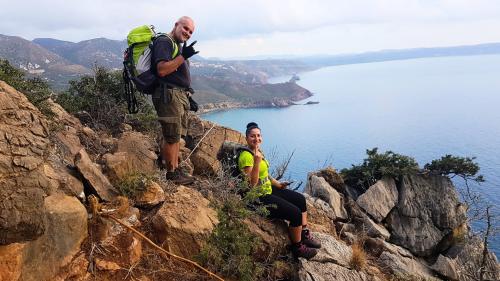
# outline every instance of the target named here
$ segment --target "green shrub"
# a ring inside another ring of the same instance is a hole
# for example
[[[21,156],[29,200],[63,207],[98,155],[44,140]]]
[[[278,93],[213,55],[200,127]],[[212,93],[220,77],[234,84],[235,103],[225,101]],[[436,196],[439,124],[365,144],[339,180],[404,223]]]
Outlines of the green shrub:
[[[424,169],[432,173],[441,175],[452,176],[450,177],[458,176],[466,180],[473,180],[477,182],[484,182],[484,179],[482,175],[477,175],[480,169],[479,165],[473,161],[477,158],[453,156],[448,154],[439,159],[431,161],[433,162],[424,165]]]
[[[142,173],[137,172],[126,175],[123,179],[122,177],[117,184],[117,187],[121,195],[131,198],[135,196],[138,193],[144,191],[149,184],[153,181],[153,177],[149,175]]]
[[[259,280],[259,276],[263,275],[264,269],[262,264],[254,260],[252,255],[254,251],[260,243],[260,239],[251,233],[245,223],[242,221],[253,213],[246,208],[244,201],[235,195],[227,197],[217,208],[219,223],[214,230],[197,258],[203,265],[226,276],[236,277],[239,280]]]
[[[10,65],[9,61],[0,59],[0,79],[24,94],[32,104],[38,108],[42,113],[48,117],[52,117],[54,114],[50,109],[47,99],[51,97],[52,93],[47,82],[38,77],[31,78],[27,78],[24,72]]]
[[[344,181],[347,185],[363,190],[367,189],[378,180],[385,176],[396,178],[405,175],[415,173],[419,170],[418,163],[413,158],[392,152],[393,151],[388,151],[382,154],[378,153],[378,148],[374,148],[366,151],[368,157],[365,159],[361,165],[352,165],[352,167],[348,169],[346,168],[341,170]]]
[[[84,76],[77,80],[70,81],[69,89],[58,96],[57,102],[70,113],[77,114],[82,122],[95,129],[102,130],[106,130],[112,133],[118,133],[119,124],[126,123],[131,124],[136,130],[144,132],[152,130],[156,130],[156,115],[152,106],[148,104],[145,97],[141,93],[136,93],[140,107],[140,112],[136,114],[128,114],[127,105],[127,101],[125,97],[123,80],[120,71],[110,71],[102,67],[95,67],[93,76]]]

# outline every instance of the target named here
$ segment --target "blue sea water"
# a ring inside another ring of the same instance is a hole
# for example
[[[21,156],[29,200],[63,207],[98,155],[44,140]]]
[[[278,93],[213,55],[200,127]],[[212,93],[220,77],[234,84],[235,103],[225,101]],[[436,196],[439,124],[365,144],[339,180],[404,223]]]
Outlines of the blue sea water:
[[[474,157],[481,168],[480,173],[484,175],[486,182],[472,187],[494,206],[494,212],[499,215],[500,188],[500,55],[485,55],[481,56],[431,58],[348,65],[329,67],[301,74],[299,84],[315,94],[308,100],[321,102],[314,105],[299,105],[281,109],[239,109],[205,114],[204,118],[243,132],[247,123],[252,120],[260,124],[264,138],[263,149],[268,155],[272,150],[280,155],[275,162],[292,152],[295,152],[287,174],[291,180],[304,181],[308,172],[330,165],[340,169],[359,163],[366,157],[366,149],[378,147],[381,152],[388,150],[414,157],[421,166],[446,154]],[[491,248],[500,255],[500,239],[497,235],[491,242]],[[291,77],[280,77],[270,81],[275,83],[287,80]],[[456,185],[461,186],[462,182],[455,180]],[[498,219],[494,226],[499,227]],[[482,225],[476,224],[478,230]]]

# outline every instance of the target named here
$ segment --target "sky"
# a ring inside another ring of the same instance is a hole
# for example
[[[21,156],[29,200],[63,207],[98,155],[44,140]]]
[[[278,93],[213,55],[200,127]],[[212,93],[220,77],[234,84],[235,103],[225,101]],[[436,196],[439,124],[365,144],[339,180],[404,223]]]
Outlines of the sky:
[[[262,56],[298,56],[324,54],[346,54],[389,49],[467,45],[500,42],[500,0],[296,0],[250,0],[218,0],[206,1],[184,0],[180,1],[162,0],[19,0],[0,0],[0,34],[18,36],[30,40],[37,38],[52,38],[75,42],[100,37],[122,40],[132,28],[145,24],[153,24],[159,32],[169,32],[178,18],[184,15],[192,17],[197,25],[192,40],[197,40],[196,48],[203,57],[234,58]]]

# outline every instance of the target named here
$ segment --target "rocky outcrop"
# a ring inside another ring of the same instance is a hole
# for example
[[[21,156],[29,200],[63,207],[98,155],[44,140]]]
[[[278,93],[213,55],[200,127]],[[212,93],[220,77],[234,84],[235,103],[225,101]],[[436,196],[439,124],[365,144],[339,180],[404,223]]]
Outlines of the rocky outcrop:
[[[310,196],[319,198],[329,204],[333,211],[334,219],[346,219],[347,215],[343,202],[343,196],[337,192],[334,188],[329,185],[323,177],[319,177],[315,175],[310,175],[309,179],[305,188],[304,193],[309,194]]]
[[[198,253],[204,242],[218,222],[216,211],[209,207],[209,201],[203,197],[200,193],[192,189],[183,186],[179,186],[176,192],[167,196],[163,205],[152,219],[152,223],[156,233],[156,238],[160,244],[173,253],[187,257],[191,257],[194,253]]]
[[[459,202],[456,190],[448,178],[440,176],[405,176],[402,180],[399,187],[399,200],[396,206],[391,212],[387,218],[387,222],[391,230],[391,241],[408,249],[417,256],[428,256],[432,254],[437,246],[445,236],[453,230],[463,224],[466,220],[465,208]]]
[[[2,81],[0,81],[0,230],[0,245],[33,240],[44,234],[45,227],[40,219],[40,212],[43,208],[44,197],[53,192],[53,188],[44,172],[44,164],[50,148],[48,125],[41,113],[28,101],[26,97]]]
[[[356,203],[368,213],[375,221],[379,223],[383,220],[396,204],[398,199],[398,193],[395,181],[391,178],[384,178],[373,185],[369,187],[369,189],[356,200]]]
[[[400,256],[400,255],[388,252],[383,252],[379,258],[379,262],[384,266],[389,269],[391,273],[397,276],[406,280],[416,279],[420,278],[426,280],[441,280],[435,277],[431,269],[426,266],[424,262],[415,260],[411,258]]]

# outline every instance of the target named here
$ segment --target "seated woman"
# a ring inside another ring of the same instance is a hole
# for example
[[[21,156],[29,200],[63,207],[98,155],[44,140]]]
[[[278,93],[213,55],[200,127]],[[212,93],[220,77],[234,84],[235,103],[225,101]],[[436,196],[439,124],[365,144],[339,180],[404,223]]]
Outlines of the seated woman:
[[[292,253],[297,257],[311,258],[317,254],[316,248],[322,247],[317,241],[313,240],[307,226],[307,214],[305,197],[300,193],[285,188],[290,184],[287,182],[280,182],[273,178],[269,174],[269,163],[264,157],[260,149],[262,141],[261,131],[256,123],[252,122],[247,125],[246,134],[246,139],[248,147],[252,152],[244,151],[239,155],[238,164],[239,168],[246,177],[251,188],[259,188],[259,202],[265,205],[275,205],[267,207],[270,218],[284,219],[289,221],[289,235],[292,245]]]

